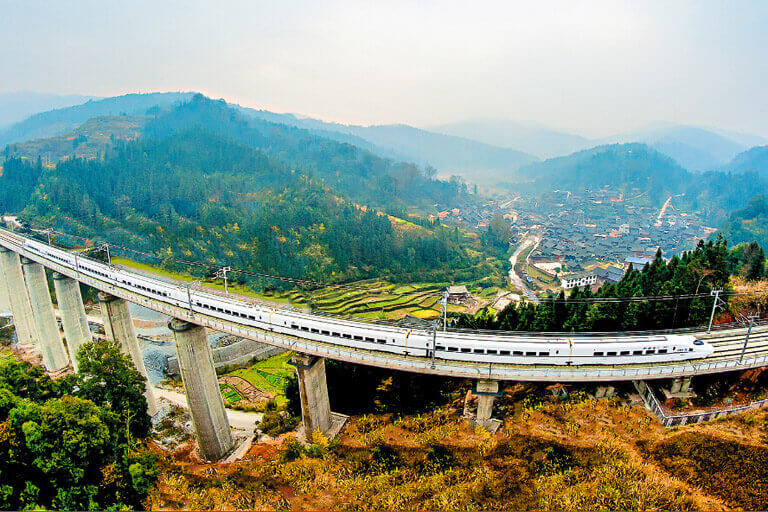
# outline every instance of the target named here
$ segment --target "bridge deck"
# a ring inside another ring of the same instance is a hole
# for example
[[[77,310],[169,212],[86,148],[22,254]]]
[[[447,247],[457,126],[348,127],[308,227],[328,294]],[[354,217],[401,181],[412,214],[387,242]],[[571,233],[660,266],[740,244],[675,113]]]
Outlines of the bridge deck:
[[[189,310],[164,303],[131,290],[80,274],[61,264],[24,251],[21,245],[23,238],[12,235],[0,238],[0,244],[64,275],[78,279],[89,286],[170,316],[183,319],[219,331],[304,353],[354,363],[405,371],[454,377],[528,381],[561,381],[565,382],[634,380],[682,377],[768,366],[768,325],[755,326],[742,362],[740,358],[746,332],[743,328],[715,331],[710,334],[702,332],[694,334],[714,345],[715,353],[707,359],[675,362],[615,365],[585,365],[563,366],[534,364],[526,365],[456,361],[437,358],[434,362],[428,357],[398,355],[374,350],[348,347],[266,331],[250,326],[198,313],[191,315]],[[248,302],[254,298],[242,297]]]

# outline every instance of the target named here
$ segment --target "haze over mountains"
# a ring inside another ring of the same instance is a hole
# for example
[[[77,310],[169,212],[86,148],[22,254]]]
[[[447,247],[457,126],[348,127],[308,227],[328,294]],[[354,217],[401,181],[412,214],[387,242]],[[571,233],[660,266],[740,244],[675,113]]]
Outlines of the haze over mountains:
[[[584,149],[607,144],[641,142],[674,159],[683,167],[692,171],[704,171],[724,167],[739,153],[752,147],[768,144],[768,139],[757,135],[736,133],[718,129],[663,123],[656,123],[643,129],[596,139],[590,139],[577,135],[549,129],[535,123],[524,123],[502,119],[475,119],[443,125],[434,126],[429,129],[442,133],[476,140],[502,147],[513,148],[539,157],[543,159],[567,155]]]
[[[542,159],[571,156],[577,162],[580,157],[574,153],[595,147],[619,143],[642,143],[654,150],[673,159],[683,169],[694,172],[713,170],[739,172],[751,171],[768,174],[766,159],[761,151],[752,146],[768,145],[768,140],[760,136],[731,132],[719,129],[661,123],[636,131],[598,139],[592,139],[544,127],[535,123],[495,119],[474,119],[422,129],[405,125],[381,125],[365,126],[330,123],[293,114],[277,113],[232,105],[238,111],[247,117],[307,130],[317,136],[353,145],[383,157],[405,162],[412,162],[423,168],[435,167],[437,175],[446,178],[452,175],[458,175],[471,182],[489,186],[529,179],[537,168],[534,164]],[[166,93],[132,94],[86,102],[78,105],[41,112],[0,131],[0,145],[59,136],[76,128],[87,121],[102,116],[150,116],[152,108],[162,109],[190,99],[193,93],[170,92]],[[75,96],[48,100],[63,102],[84,98]]]
[[[78,95],[62,95],[41,93],[29,91],[17,91],[19,92],[0,93],[0,129],[20,121],[36,113],[66,107],[80,104],[96,97],[92,96]]]

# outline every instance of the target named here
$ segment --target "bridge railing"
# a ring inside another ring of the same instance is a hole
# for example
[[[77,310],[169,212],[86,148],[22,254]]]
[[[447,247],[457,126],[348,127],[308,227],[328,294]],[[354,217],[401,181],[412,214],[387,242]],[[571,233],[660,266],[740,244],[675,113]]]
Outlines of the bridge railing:
[[[655,415],[664,426],[668,428],[706,421],[764,407],[768,405],[768,399],[757,400],[745,405],[688,414],[684,414],[670,415],[666,413],[663,407],[655,395],[650,385],[643,381],[634,381],[634,384],[649,410]]]
[[[580,332],[558,332],[544,331],[540,332],[522,331],[507,331],[452,328],[451,332],[476,334],[533,336],[540,337],[585,337],[583,338],[614,336],[645,336],[657,334],[684,334],[697,333],[701,334],[702,326],[636,331],[602,331]],[[204,292],[219,296],[225,299],[234,299],[254,304],[332,318],[351,320],[358,322],[379,325],[385,325],[400,326],[397,322],[386,320],[369,319],[350,315],[342,315],[277,303],[245,295],[227,295],[221,290],[206,286]],[[190,283],[126,266],[113,264],[113,267],[145,275],[164,282],[177,286],[182,289]],[[730,323],[713,325],[711,330],[716,331],[737,329],[745,327],[736,321]],[[34,241],[64,250],[69,250],[69,248],[57,246],[44,239]],[[760,319],[755,321],[754,326],[756,327],[768,325],[768,319]],[[4,232],[22,238],[21,236],[0,228],[0,232]],[[627,299],[639,300],[639,297],[628,297]],[[86,260],[92,259],[85,256],[79,256]],[[703,296],[699,298],[706,300],[708,296]]]

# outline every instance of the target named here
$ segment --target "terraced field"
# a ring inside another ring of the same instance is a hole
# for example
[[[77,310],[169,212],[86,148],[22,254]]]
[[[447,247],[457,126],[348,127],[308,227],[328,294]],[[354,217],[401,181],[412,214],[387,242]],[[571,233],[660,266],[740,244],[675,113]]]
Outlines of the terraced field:
[[[445,287],[445,283],[416,284],[408,285],[392,284],[375,280],[355,283],[356,288],[330,288],[302,293],[297,291],[271,294],[264,297],[270,300],[290,300],[291,304],[310,306],[314,309],[336,315],[351,315],[374,319],[398,320],[409,314],[424,319],[437,318],[441,313],[440,297]],[[463,311],[462,307],[449,305],[448,311]]]
[[[299,307],[310,307],[316,310],[336,315],[351,316],[380,320],[398,320],[408,315],[423,319],[436,319],[443,313],[440,301],[443,291],[449,283],[440,283],[394,284],[375,279],[355,282],[353,287],[332,287],[314,290],[267,291],[260,293],[242,285],[231,283],[229,287],[230,293],[252,297]],[[113,257],[113,263],[172,280],[187,282],[195,280],[192,275],[181,272],[175,272],[123,258]],[[485,300],[490,299],[498,289],[494,286],[481,288],[477,283],[467,283],[471,291]],[[205,288],[212,288],[223,292],[223,282],[206,280],[201,284]],[[466,312],[465,307],[448,304],[448,312]]]

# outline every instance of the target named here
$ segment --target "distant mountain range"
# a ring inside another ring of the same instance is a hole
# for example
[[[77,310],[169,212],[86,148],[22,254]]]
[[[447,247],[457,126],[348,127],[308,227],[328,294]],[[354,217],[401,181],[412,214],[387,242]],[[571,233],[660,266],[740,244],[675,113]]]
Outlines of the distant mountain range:
[[[534,123],[524,123],[502,119],[474,119],[428,128],[436,132],[463,137],[502,147],[512,148],[543,158],[563,156],[582,150],[598,146],[619,143],[642,143],[672,158],[685,169],[696,172],[720,168],[726,165],[738,154],[754,146],[768,144],[768,139],[757,135],[738,133],[720,129],[662,123],[657,123],[644,129],[596,139],[589,139],[578,135],[552,130]]]
[[[399,161],[417,163],[421,168],[434,167],[438,176],[459,175],[471,182],[492,186],[505,182],[531,181],[532,165],[544,158],[560,157],[597,147],[620,143],[641,143],[663,155],[669,156],[682,168],[695,172],[714,170],[739,173],[750,169],[759,174],[768,174],[764,153],[752,146],[768,145],[768,139],[755,135],[731,132],[721,129],[658,123],[641,130],[598,139],[590,139],[577,135],[550,129],[534,123],[495,119],[474,119],[422,129],[404,125],[383,125],[365,126],[330,123],[293,114],[277,113],[230,105],[242,114],[251,118],[306,130],[317,136],[353,145],[377,155]],[[171,93],[132,94],[98,100],[90,100],[82,104],[38,113],[0,131],[0,147],[9,143],[61,136],[93,118],[103,116],[139,116],[152,115],[152,109],[162,109],[191,99],[193,93]],[[47,101],[73,101],[87,97],[58,97]]]
[[[512,148],[543,158],[549,158],[566,155],[584,149],[595,146],[597,142],[581,136],[553,130],[531,122],[520,122],[504,119],[478,118],[447,124],[432,126],[426,129],[436,132],[479,141],[501,147]]]
[[[734,157],[757,143],[762,144],[768,144],[768,139],[753,135],[734,134],[721,130],[715,130],[693,126],[664,124],[658,124],[643,130],[627,133],[603,139],[603,143],[626,142],[642,142],[656,150],[673,158],[683,167],[694,172],[719,168],[729,163]]]
[[[41,93],[29,91],[19,91],[21,92],[0,93],[0,129],[23,120],[32,115],[40,112],[77,105],[92,99],[97,99],[93,96],[77,95],[62,95]]]
[[[421,166],[434,166],[442,176],[459,175],[471,181],[483,184],[491,184],[508,179],[523,165],[540,160],[538,157],[514,149],[498,147],[466,138],[442,134],[405,125],[381,125],[365,126],[328,123],[315,119],[298,117],[292,114],[277,114],[265,111],[244,108],[240,110],[253,117],[307,129],[319,135],[357,145],[383,156],[399,160],[413,162]]]

